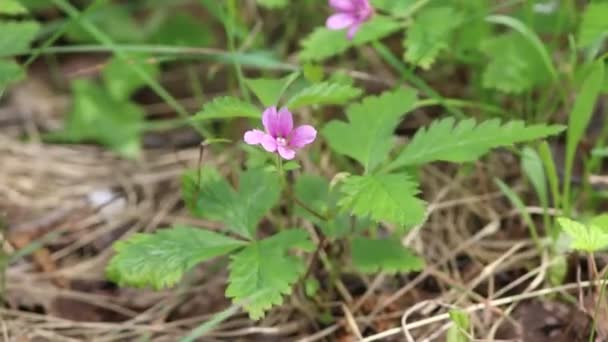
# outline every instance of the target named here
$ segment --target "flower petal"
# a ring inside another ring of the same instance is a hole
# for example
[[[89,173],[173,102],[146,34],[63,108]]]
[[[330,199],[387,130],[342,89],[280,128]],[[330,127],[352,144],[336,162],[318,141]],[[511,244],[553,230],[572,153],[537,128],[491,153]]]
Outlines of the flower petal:
[[[346,28],[352,25],[356,22],[356,18],[353,15],[344,13],[339,13],[331,16],[327,19],[326,24],[326,28],[333,30],[338,30]]]
[[[269,107],[265,109],[263,113],[262,118],[263,125],[267,133],[274,137],[278,136],[277,135],[277,111],[276,107],[272,106],[274,107]]]
[[[329,5],[337,11],[347,12],[350,11],[354,11],[355,9],[355,1],[351,0],[329,0]]]
[[[278,152],[281,157],[286,160],[292,160],[295,156],[295,150],[292,149],[288,147],[282,146],[278,146]]]
[[[291,134],[289,141],[289,146],[295,148],[301,148],[311,143],[315,140],[317,133],[316,129],[312,126],[308,125],[303,125],[296,128]]]
[[[361,23],[357,22],[350,27],[347,32],[347,38],[350,40],[352,40],[354,36],[359,29],[361,25]]]
[[[280,137],[287,138],[291,133],[293,129],[293,117],[291,112],[286,108],[281,108],[277,114],[277,133]]]
[[[268,134],[265,134],[261,140],[261,144],[264,149],[269,152],[275,152],[277,149],[277,144],[275,138]]]
[[[250,130],[246,132],[244,136],[244,140],[247,144],[252,145],[256,145],[261,143],[263,138],[263,137],[267,134],[262,131],[257,129],[253,129],[255,130]]]

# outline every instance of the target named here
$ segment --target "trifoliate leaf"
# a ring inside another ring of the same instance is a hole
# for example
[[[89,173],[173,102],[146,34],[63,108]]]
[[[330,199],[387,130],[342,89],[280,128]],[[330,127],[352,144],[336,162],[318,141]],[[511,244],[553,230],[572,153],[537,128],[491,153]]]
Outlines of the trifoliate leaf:
[[[13,15],[18,15],[27,14],[28,12],[27,8],[21,4],[18,0],[3,0],[0,4],[0,14]]]
[[[96,142],[106,146],[126,157],[136,157],[140,150],[140,136],[142,129],[142,124],[145,114],[140,107],[130,102],[113,98],[104,89],[89,81],[83,80],[77,80],[72,83],[73,102],[72,109],[69,114],[63,131],[50,134],[46,138],[54,141],[71,143],[78,142]]]
[[[402,27],[396,20],[376,15],[371,21],[364,23],[356,34],[352,41],[347,40],[345,31],[335,30],[330,30],[324,27],[320,27],[302,41],[302,49],[299,55],[300,59],[306,61],[321,61],[345,51],[350,47],[362,45],[372,41],[378,40],[395,32]]]
[[[395,174],[370,174],[362,176],[350,176],[344,182],[341,189],[343,196],[338,204],[344,209],[348,209],[358,217],[368,217],[377,222],[383,221],[400,226],[409,226],[421,223],[425,216],[425,203],[417,197],[419,192],[418,185],[408,174],[399,173]]]
[[[253,242],[237,254],[233,255],[230,265],[229,285],[225,294],[236,302],[242,302],[251,318],[256,320],[263,317],[264,313],[273,306],[283,303],[283,296],[291,293],[293,285],[305,270],[305,265],[302,259],[287,254],[289,249],[298,248],[310,251],[315,247],[310,241],[306,232],[302,230],[290,229],[279,233],[274,236],[261,241]]]
[[[385,239],[372,239],[364,237],[354,237],[351,242],[351,250],[353,265],[360,271],[366,273],[382,272],[391,273],[417,271],[421,270],[424,266],[424,261],[407,248],[403,246],[399,240],[395,238]]]
[[[313,105],[341,105],[347,103],[351,100],[360,96],[362,92],[359,88],[344,84],[328,82],[323,82],[306,87],[293,95],[287,103],[287,107],[292,110]]]
[[[412,90],[400,88],[394,91],[385,93],[380,96],[368,96],[361,103],[353,104],[347,108],[348,123],[336,120],[332,121],[325,126],[322,132],[332,149],[337,152],[351,157],[361,163],[367,171],[371,171],[382,162],[386,160],[394,142],[394,131],[403,116],[412,109],[416,100],[416,93]]]
[[[448,49],[452,32],[464,21],[464,16],[451,7],[431,7],[421,11],[416,17],[413,24],[408,30],[404,44],[406,48],[405,60],[416,65],[426,69],[430,68],[440,51]]]
[[[591,2],[586,6],[578,33],[578,46],[582,47],[586,47],[596,42],[600,39],[605,38],[608,34],[608,19],[608,2]]]
[[[25,77],[25,72],[21,66],[12,60],[4,59],[0,59],[0,89],[6,86],[10,83],[19,81]]]
[[[216,119],[226,119],[242,117],[247,118],[261,119],[262,114],[261,110],[255,106],[251,104],[236,98],[228,96],[218,97],[209,102],[204,105],[202,110],[197,113],[192,119],[196,121]]]
[[[239,178],[239,187],[238,192],[233,189],[225,179],[221,177],[215,169],[209,168],[204,168],[199,171],[200,176],[193,172],[186,172],[182,179],[182,186],[183,198],[193,215],[211,220],[223,222],[227,229],[239,235],[250,239],[255,236],[257,225],[272,207],[276,205],[279,199],[280,187],[276,173],[272,173],[259,169],[253,169],[242,173]]]
[[[475,161],[493,148],[508,146],[518,143],[534,140],[559,133],[564,130],[564,126],[538,124],[526,126],[523,121],[512,121],[502,124],[499,119],[493,119],[476,124],[475,120],[469,119],[457,122],[452,117],[435,121],[427,128],[419,129],[412,140],[389,166],[390,169],[411,165],[419,165],[435,161],[464,162]]]
[[[573,240],[571,246],[574,249],[589,252],[595,252],[608,247],[608,230],[596,226],[583,224],[564,217],[556,219],[562,228]]]
[[[31,43],[35,38],[41,26],[37,22],[31,21],[2,21],[0,24],[0,57],[5,56],[12,56],[16,54],[21,53],[28,49]]]
[[[117,242],[114,247],[117,253],[111,260],[107,268],[107,274],[110,279],[122,286],[128,285],[138,287],[151,286],[156,289],[170,287],[177,283],[185,272],[199,263],[230,252],[246,244],[245,243],[211,231],[181,226],[167,229],[161,229],[151,234],[146,233],[136,234],[125,240]]]
[[[256,96],[265,107],[277,106],[280,99],[283,94],[291,84],[300,75],[297,72],[280,79],[267,79],[263,78],[253,79],[247,79],[246,84],[248,87]]]
[[[114,57],[104,69],[102,75],[106,88],[113,97],[118,100],[126,100],[130,98],[134,91],[146,85],[148,83],[140,77],[139,74],[133,71],[133,65],[136,64],[151,78],[155,78],[160,72],[157,62],[150,60],[149,56],[145,54],[130,54],[127,58],[127,62],[121,58]]]
[[[511,33],[493,37],[483,42],[480,49],[491,59],[483,73],[483,86],[487,88],[491,88],[510,93],[520,93],[531,89],[550,80],[551,76],[538,52],[535,49],[531,42],[519,33]]]
[[[283,8],[284,7],[288,4],[288,0],[257,0],[257,3],[261,6],[271,9]]]

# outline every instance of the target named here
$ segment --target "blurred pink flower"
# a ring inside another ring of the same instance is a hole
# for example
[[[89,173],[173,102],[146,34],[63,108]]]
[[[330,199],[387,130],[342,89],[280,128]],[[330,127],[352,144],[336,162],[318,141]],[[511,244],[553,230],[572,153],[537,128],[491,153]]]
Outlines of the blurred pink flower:
[[[283,159],[290,160],[294,158],[297,150],[311,143],[315,140],[317,132],[315,128],[309,125],[304,125],[294,128],[292,113],[286,108],[281,108],[278,112],[276,107],[269,107],[263,112],[262,121],[266,132],[256,129],[245,132],[244,140],[247,144],[254,145],[260,144],[267,152],[277,152]]]
[[[329,4],[336,12],[327,19],[326,24],[327,28],[334,30],[339,30],[348,28],[347,33],[348,39],[352,39],[362,24],[370,19],[373,15],[374,11],[368,0],[329,0]]]

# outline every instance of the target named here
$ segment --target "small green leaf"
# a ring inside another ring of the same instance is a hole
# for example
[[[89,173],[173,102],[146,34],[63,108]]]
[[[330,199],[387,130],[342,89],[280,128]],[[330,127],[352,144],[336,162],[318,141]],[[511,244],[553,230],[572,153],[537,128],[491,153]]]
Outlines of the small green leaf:
[[[226,119],[242,117],[247,118],[261,119],[262,113],[260,109],[253,105],[236,98],[228,96],[217,97],[204,105],[202,110],[197,113],[191,120],[198,121],[216,119]]]
[[[280,186],[276,174],[257,169],[248,170],[240,175],[238,192],[233,189],[223,177],[213,168],[204,168],[199,171],[201,176],[191,171],[185,173],[182,179],[182,193],[187,206],[195,216],[225,223],[226,228],[234,233],[249,239],[254,238],[259,222],[279,200]]]
[[[578,40],[577,42],[579,47],[586,47],[591,45],[606,37],[608,34],[608,15],[608,2],[591,2],[586,6],[578,32]]]
[[[469,315],[465,312],[460,310],[452,309],[449,313],[450,318],[454,324],[450,327],[447,333],[447,342],[467,342],[470,340],[466,333],[470,327],[470,320]]]
[[[104,69],[102,75],[107,90],[117,100],[128,100],[136,90],[146,85],[148,83],[140,77],[138,73],[134,72],[132,68],[132,64],[137,64],[150,78],[154,78],[158,75],[160,71],[156,62],[150,60],[148,55],[144,54],[130,54],[128,57],[128,64],[123,61],[123,59],[114,57]]]
[[[386,92],[379,96],[371,96],[364,98],[362,102],[348,106],[347,111],[348,123],[336,120],[330,122],[324,127],[322,132],[332,149],[337,152],[348,156],[360,162],[367,171],[371,171],[386,159],[394,143],[394,131],[403,116],[413,109],[416,98],[416,94],[414,90],[401,88],[391,92]]]
[[[225,294],[237,302],[243,302],[245,308],[252,319],[256,320],[262,318],[265,312],[275,305],[280,305],[283,301],[283,296],[291,293],[293,285],[303,273],[305,269],[305,264],[302,259],[287,254],[288,250],[298,248],[309,251],[315,248],[304,230],[289,229],[281,232],[269,238],[259,241],[253,242],[241,251],[233,256],[229,267],[230,271],[228,287]]]
[[[25,78],[25,72],[21,66],[12,60],[0,59],[0,89],[6,86],[11,83],[19,81]]]
[[[267,79],[263,78],[253,79],[247,79],[246,84],[251,91],[255,94],[262,104],[266,107],[277,106],[281,97],[288,87],[298,78],[300,73],[296,72],[280,79]]]
[[[0,14],[13,15],[18,15],[27,14],[28,12],[27,8],[21,4],[18,0],[3,0],[0,4]]]
[[[344,209],[350,209],[354,215],[363,218],[369,217],[376,222],[385,221],[400,226],[409,226],[421,223],[425,216],[425,203],[417,197],[419,191],[417,183],[412,180],[408,174],[400,173],[398,174],[370,174],[363,176],[352,176],[345,179],[342,188],[343,197],[338,204]]]
[[[450,39],[455,29],[463,23],[464,19],[463,14],[450,7],[430,7],[421,11],[416,17],[413,24],[408,30],[404,45],[406,47],[405,60],[428,70],[442,50],[448,50]]]
[[[110,279],[122,286],[128,285],[138,287],[151,286],[156,289],[171,287],[179,281],[184,273],[199,263],[230,252],[244,245],[243,242],[206,230],[181,226],[167,229],[161,229],[151,234],[138,233],[125,240],[117,242],[114,247],[117,253],[110,261],[106,271]]]
[[[344,84],[327,82],[314,84],[299,91],[292,96],[287,103],[287,107],[292,110],[313,105],[342,105],[360,96],[362,92],[359,88]]]
[[[543,208],[548,208],[549,203],[548,198],[547,182],[543,163],[538,153],[533,149],[529,147],[525,147],[522,151],[522,157],[521,161],[522,167],[526,175],[534,187]]]
[[[608,229],[603,229],[599,227],[591,225],[585,225],[564,217],[556,219],[566,234],[568,234],[573,240],[571,246],[574,249],[589,252],[595,252],[608,247]]]
[[[424,261],[402,245],[400,241],[396,238],[384,239],[371,239],[364,237],[354,237],[351,242],[351,250],[353,265],[360,271],[366,273],[383,272],[390,273],[420,271],[424,266]]]
[[[36,22],[32,21],[2,21],[0,24],[0,49],[0,57],[7,56],[12,56],[26,51],[35,38],[41,26]]]

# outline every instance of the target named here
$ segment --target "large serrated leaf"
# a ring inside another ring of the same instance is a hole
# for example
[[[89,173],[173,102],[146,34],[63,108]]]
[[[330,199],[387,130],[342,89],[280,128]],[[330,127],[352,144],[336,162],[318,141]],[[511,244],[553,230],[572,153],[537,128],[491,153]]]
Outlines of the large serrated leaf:
[[[417,271],[421,270],[424,266],[424,261],[408,249],[403,246],[399,240],[395,238],[385,239],[372,239],[364,237],[354,237],[351,242],[351,250],[352,260],[355,267],[362,272],[367,273],[373,273],[379,271],[389,273]]]

